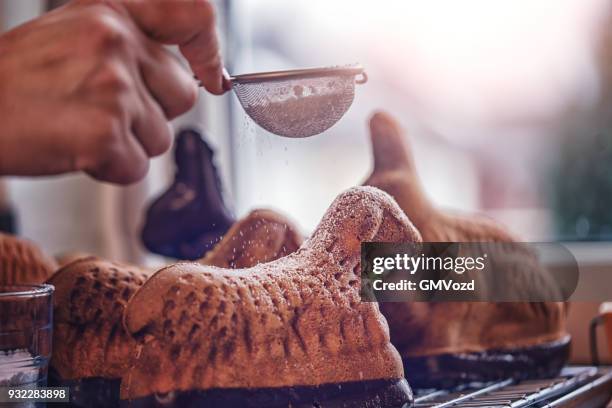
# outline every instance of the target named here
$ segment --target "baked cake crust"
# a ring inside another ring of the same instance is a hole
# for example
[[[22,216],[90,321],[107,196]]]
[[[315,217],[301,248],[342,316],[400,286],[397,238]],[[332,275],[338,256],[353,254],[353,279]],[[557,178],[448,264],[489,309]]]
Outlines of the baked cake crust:
[[[128,303],[124,323],[127,331],[140,341],[129,374],[122,381],[121,399],[133,399],[176,391],[239,388],[267,388],[403,378],[402,362],[395,348],[390,344],[387,324],[376,303],[360,302],[360,245],[362,241],[416,242],[420,240],[419,234],[391,197],[379,190],[369,187],[352,188],[340,195],[329,208],[315,232],[295,253],[271,262],[244,269],[230,270],[198,264],[178,264],[167,267],[154,274]]]
[[[520,302],[508,303],[466,302],[454,302],[450,304],[438,303],[381,303],[381,310],[388,320],[393,343],[403,356],[422,356],[449,353],[475,352],[493,349],[522,348],[559,340],[567,336],[565,328],[565,305],[558,302]],[[438,209],[430,202],[423,190],[401,128],[389,115],[378,113],[373,116],[370,123],[371,139],[374,157],[374,170],[364,184],[377,187],[387,192],[395,198],[402,209],[421,233],[424,242],[518,242],[516,238],[500,225],[482,216],[456,214]],[[516,256],[522,257],[517,273],[526,277],[522,284],[535,280],[545,280],[546,276],[539,276],[538,266],[525,247],[525,252]],[[507,284],[521,284],[519,278],[515,281]],[[513,244],[513,249],[520,247]]]
[[[134,266],[112,262],[93,257],[75,260],[62,268],[47,281],[56,287],[54,298],[54,314],[53,351],[51,366],[62,380],[69,380],[95,377],[99,378],[114,379],[122,377],[135,345],[134,341],[124,330],[122,324],[122,315],[128,300],[145,281],[150,272]]]
[[[18,238],[12,235],[0,233],[0,285],[23,284],[41,284],[53,274],[57,268],[57,263],[50,257],[43,253],[41,249],[32,242]]]

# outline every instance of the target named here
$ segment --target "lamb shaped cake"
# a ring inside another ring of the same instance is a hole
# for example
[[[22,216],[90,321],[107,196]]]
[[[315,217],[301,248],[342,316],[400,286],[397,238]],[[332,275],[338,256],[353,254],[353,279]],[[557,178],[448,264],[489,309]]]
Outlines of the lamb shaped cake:
[[[130,367],[122,382],[121,397],[126,406],[270,407],[295,406],[400,407],[411,401],[411,392],[404,378],[401,359],[389,340],[388,326],[376,303],[360,301],[360,246],[362,241],[419,242],[419,234],[391,197],[378,189],[365,186],[347,190],[334,201],[311,237],[294,253],[268,263],[262,263],[250,268],[229,270],[195,263],[182,263],[166,267],[155,273],[129,301],[124,317],[125,328],[139,343]]]
[[[122,377],[126,372],[131,355],[135,350],[136,341],[124,330],[122,323],[123,312],[128,300],[144,283],[150,274],[149,270],[131,265],[112,262],[95,257],[75,254],[62,261],[63,267],[48,281],[56,287],[54,302],[54,351],[51,363],[51,378],[53,385],[69,386],[71,390],[71,403],[76,406],[89,407],[116,407],[119,402],[119,386]],[[292,223],[283,216],[271,210],[255,210],[236,222],[221,241],[199,262],[222,267],[247,267],[276,259],[296,250],[303,241]]]
[[[0,285],[31,284],[41,284],[58,269],[55,261],[44,253],[40,248],[30,241],[18,238],[12,235],[0,233]]]
[[[392,303],[381,303],[381,310],[388,320],[393,344],[398,348],[407,368],[407,377],[412,386],[444,386],[454,382],[481,381],[512,377],[555,376],[566,361],[569,353],[569,337],[565,329],[565,304],[558,302],[512,302]],[[397,123],[388,115],[380,113],[373,116],[370,123],[372,148],[374,156],[374,170],[364,184],[377,187],[391,194],[422,235],[423,242],[441,242],[514,243],[518,241],[505,228],[482,216],[456,214],[436,208],[425,195],[402,131]],[[516,290],[529,290],[528,285],[545,282],[547,278],[533,255],[521,244],[508,245],[515,253],[509,255],[516,261],[511,264],[517,278],[503,284],[514,285]],[[498,276],[499,280],[508,278],[508,273]]]

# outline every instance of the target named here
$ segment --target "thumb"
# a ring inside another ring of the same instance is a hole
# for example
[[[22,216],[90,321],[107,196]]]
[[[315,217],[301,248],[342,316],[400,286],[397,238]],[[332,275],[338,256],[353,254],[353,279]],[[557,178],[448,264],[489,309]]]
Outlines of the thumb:
[[[122,0],[122,4],[138,27],[152,39],[165,44],[178,45],[182,53],[188,61],[194,73],[208,91],[214,94],[221,94],[228,90],[223,74],[223,67],[216,30],[215,11],[210,1],[206,0]]]

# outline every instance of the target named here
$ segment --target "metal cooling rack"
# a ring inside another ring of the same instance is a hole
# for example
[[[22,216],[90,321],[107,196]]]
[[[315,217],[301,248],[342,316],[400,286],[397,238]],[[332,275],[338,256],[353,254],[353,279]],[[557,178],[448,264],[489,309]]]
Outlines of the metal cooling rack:
[[[417,390],[414,408],[446,408],[450,407],[473,408],[479,407],[498,408],[550,407],[558,408],[581,407],[590,408],[605,407],[612,397],[612,369],[608,368],[599,369],[595,367],[566,367],[558,377],[549,379],[519,381],[508,380],[485,384],[471,384],[452,390]]]

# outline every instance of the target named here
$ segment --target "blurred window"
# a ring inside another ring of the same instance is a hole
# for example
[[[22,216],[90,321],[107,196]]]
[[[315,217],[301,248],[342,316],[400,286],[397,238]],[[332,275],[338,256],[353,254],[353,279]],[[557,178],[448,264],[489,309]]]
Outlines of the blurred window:
[[[471,211],[482,211],[503,222],[526,239],[600,240],[609,237],[612,224],[606,205],[612,201],[612,156],[607,122],[598,122],[594,115],[606,105],[606,60],[600,56],[606,43],[599,30],[606,27],[610,9],[604,0],[555,0],[492,2],[487,0],[449,1],[380,1],[268,0],[232,2],[232,73],[345,64],[359,62],[365,66],[371,81],[357,89],[355,102],[345,117],[328,132],[308,139],[285,139],[267,133],[249,120],[233,97],[234,190],[239,214],[252,207],[273,206],[296,218],[307,231],[314,226],[331,201],[341,190],[360,183],[370,171],[371,161],[367,130],[367,118],[378,108],[391,112],[403,124],[427,192],[438,205]]]

